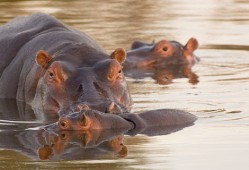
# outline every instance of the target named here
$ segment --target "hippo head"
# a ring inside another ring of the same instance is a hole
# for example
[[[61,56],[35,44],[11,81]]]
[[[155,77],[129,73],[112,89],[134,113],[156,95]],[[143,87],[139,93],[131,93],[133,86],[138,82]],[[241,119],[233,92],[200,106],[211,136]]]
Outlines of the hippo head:
[[[106,114],[96,110],[88,110],[82,109],[82,110],[75,112],[70,112],[70,113],[66,115],[62,115],[56,123],[50,124],[44,127],[44,129],[48,131],[57,133],[59,131],[78,131],[99,130],[104,130],[113,129],[117,130],[117,129],[121,130],[121,129],[125,131],[133,128],[133,124],[128,121],[127,121],[120,116],[119,115],[111,114]]]
[[[137,41],[132,44],[132,48],[131,49],[127,54],[126,68],[127,67],[131,66],[136,67],[147,67],[151,66],[160,67],[165,67],[165,65],[178,64],[190,65],[194,65],[199,59],[195,56],[193,52],[198,48],[198,41],[194,38],[190,38],[186,44],[187,45],[182,45],[182,44],[176,41],[172,41],[162,40],[156,43],[149,44]]]
[[[76,109],[85,107],[98,110],[104,112],[122,112],[122,109],[129,109],[132,102],[128,91],[126,81],[123,74],[121,64],[125,61],[126,55],[125,51],[120,48],[115,50],[110,57],[99,61],[91,67],[82,67],[76,66],[67,60],[57,60],[44,51],[38,51],[36,58],[36,62],[43,70],[41,74],[43,74],[38,82],[36,93],[32,104],[33,108],[39,107],[41,102],[43,109],[53,111],[57,113],[63,114],[68,112],[68,109]]]
[[[97,111],[93,110],[81,110],[80,112],[76,112],[60,117],[60,118],[57,124],[54,125],[61,131],[67,130],[80,131],[85,131],[95,129],[103,129],[103,124],[98,120],[103,120],[97,118],[102,115]],[[54,128],[56,128],[55,126]]]

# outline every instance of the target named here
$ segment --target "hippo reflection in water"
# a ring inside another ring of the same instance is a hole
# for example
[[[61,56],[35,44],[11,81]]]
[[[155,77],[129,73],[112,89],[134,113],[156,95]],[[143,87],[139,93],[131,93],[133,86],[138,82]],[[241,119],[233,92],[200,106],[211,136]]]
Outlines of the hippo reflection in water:
[[[128,135],[133,136],[139,134],[151,136],[166,135],[180,130],[193,124],[196,119],[194,115],[181,111],[166,109],[161,109],[159,110],[149,111],[137,114],[133,113],[122,114],[120,115],[102,113],[94,110],[83,110],[65,115],[61,116],[58,122],[50,125],[37,127],[37,125],[29,124],[25,126],[13,126],[14,124],[1,125],[7,129],[0,131],[0,148],[12,150],[19,152],[28,156],[32,159],[40,159],[44,160],[48,159],[53,160],[71,160],[94,159],[100,159],[110,154],[116,157],[126,157],[128,148],[124,142],[124,135]],[[137,145],[142,141],[136,141]]]
[[[53,113],[58,113],[62,114],[68,112],[65,110],[77,110],[79,104],[82,108],[84,105],[103,112],[118,112],[129,111],[132,102],[122,70],[122,64],[125,60],[126,54],[124,50],[120,48],[116,49],[111,55],[108,55],[103,48],[98,45],[95,41],[85,34],[63,24],[53,17],[45,14],[36,14],[26,17],[19,17],[0,27],[0,51],[1,55],[0,72],[0,98],[7,99],[16,99],[31,105],[35,112],[43,111]]]
[[[160,126],[152,128],[143,129],[137,128],[127,131],[127,129],[119,129],[121,128],[112,129],[79,130],[75,131],[59,130],[57,132],[53,131],[39,129],[39,130],[30,129],[20,130],[5,130],[0,132],[1,137],[0,140],[0,148],[8,150],[12,150],[27,156],[33,160],[86,160],[94,160],[103,158],[107,158],[107,156],[111,156],[111,160],[114,157],[122,158],[127,156],[129,148],[126,144],[124,139],[130,137],[125,135],[130,135],[134,138],[134,135],[139,134],[143,134],[151,136],[165,135],[181,130],[190,124],[179,126]],[[143,141],[135,140],[134,144],[139,145]]]
[[[12,150],[20,153],[29,157],[33,160],[43,160],[47,159],[54,160],[71,160],[94,159],[99,159],[103,157],[111,154],[117,157],[125,157],[127,154],[127,148],[123,141],[123,135],[125,131],[117,130],[113,129],[111,130],[100,130],[78,131],[61,131],[57,133],[50,133],[46,131],[42,130],[29,130],[25,129],[27,130],[3,131],[0,132],[1,137],[0,140],[0,148],[8,150]]]

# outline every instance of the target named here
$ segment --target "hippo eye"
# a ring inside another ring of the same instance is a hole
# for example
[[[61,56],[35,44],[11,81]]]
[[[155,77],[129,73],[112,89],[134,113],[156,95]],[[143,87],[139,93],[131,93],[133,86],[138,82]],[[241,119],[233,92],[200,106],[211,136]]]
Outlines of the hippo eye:
[[[49,71],[48,75],[49,77],[49,79],[53,79],[54,77],[54,73]]]
[[[163,47],[163,51],[167,51],[168,49],[168,47]]]
[[[59,124],[63,127],[66,127],[66,123],[65,122],[61,122],[61,124]]]
[[[69,126],[67,121],[65,120],[60,120],[59,124],[57,125],[63,130],[67,130]]]

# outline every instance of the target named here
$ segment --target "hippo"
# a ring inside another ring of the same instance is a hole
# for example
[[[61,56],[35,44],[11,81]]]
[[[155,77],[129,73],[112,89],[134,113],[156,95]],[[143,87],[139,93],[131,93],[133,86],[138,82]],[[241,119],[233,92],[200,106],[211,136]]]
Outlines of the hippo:
[[[29,105],[37,112],[42,110],[46,112],[53,113],[63,114],[67,112],[66,110],[76,110],[86,106],[104,112],[121,112],[129,110],[132,104],[132,100],[130,96],[126,81],[122,71],[122,65],[126,58],[126,53],[123,48],[118,48],[111,54],[107,54],[105,50],[94,40],[84,33],[67,26],[59,21],[55,18],[46,14],[39,13],[25,17],[19,17],[0,27],[0,51],[1,55],[0,72],[0,98],[5,99],[16,99]]]
[[[156,43],[154,42],[150,44],[139,41],[135,41],[132,45],[130,50],[127,53],[127,59],[124,65],[124,68],[141,68],[146,67],[144,68],[153,67],[167,67],[167,65],[187,65],[191,66],[198,62],[199,60],[195,55],[193,52],[198,48],[198,42],[196,38],[190,38],[186,44],[184,45],[176,41],[174,41],[162,40]]]
[[[77,112],[73,112],[64,116],[61,116],[57,123],[50,124],[43,127],[45,130],[57,132],[58,131],[69,131],[67,130],[76,131],[98,130],[107,129],[125,129],[128,131],[136,129],[136,133],[140,133],[144,130],[156,127],[163,127],[182,126],[191,125],[197,120],[196,116],[190,113],[183,111],[172,109],[161,109],[143,112],[138,114],[134,113],[123,113],[119,115],[111,114],[105,114],[99,111],[95,110],[84,110],[84,109]]]
[[[162,85],[166,85],[172,83],[174,79],[185,78],[189,79],[189,83],[194,85],[199,82],[198,77],[192,70],[192,66],[199,61],[194,52],[198,47],[198,41],[194,38],[190,38],[186,44],[187,45],[183,45],[177,41],[172,41],[162,40],[158,42],[146,43],[141,41],[137,41],[133,42],[131,48],[127,53],[127,58],[124,64],[124,71],[126,76],[137,79],[142,79],[148,77],[150,77],[155,80],[155,83]]]

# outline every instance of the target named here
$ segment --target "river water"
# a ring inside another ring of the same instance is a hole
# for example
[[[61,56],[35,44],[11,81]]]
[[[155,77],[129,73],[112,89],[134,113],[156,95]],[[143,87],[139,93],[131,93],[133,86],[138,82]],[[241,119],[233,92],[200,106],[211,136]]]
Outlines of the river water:
[[[152,77],[147,77],[138,79],[127,77],[130,91],[134,101],[133,111],[139,111],[163,108],[181,109],[192,113],[199,117],[195,125],[167,135],[155,136],[138,135],[134,136],[124,136],[124,143],[128,150],[128,155],[119,157],[111,152],[106,152],[98,157],[66,160],[41,161],[33,156],[14,148],[10,149],[0,148],[0,168],[7,169],[33,169],[37,168],[46,169],[150,169],[160,169],[175,170],[188,169],[217,170],[221,169],[232,170],[245,170],[249,168],[249,50],[249,36],[248,32],[249,20],[249,2],[245,0],[187,0],[159,0],[151,1],[123,0],[111,1],[107,0],[71,1],[45,0],[41,1],[0,1],[0,25],[15,17],[40,12],[51,14],[65,23],[86,33],[96,40],[110,53],[119,46],[128,50],[133,41],[140,40],[148,42],[165,39],[178,41],[184,44],[189,38],[194,37],[198,39],[200,46],[195,54],[202,60],[191,69],[198,77],[198,82],[192,83],[186,78],[174,79],[172,83],[165,85],[158,84]],[[1,131],[7,127],[11,122],[2,119],[0,123]],[[18,127],[26,123],[20,122],[12,122],[12,125]],[[29,147],[24,144],[20,147]],[[2,134],[0,138],[6,138]]]

